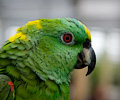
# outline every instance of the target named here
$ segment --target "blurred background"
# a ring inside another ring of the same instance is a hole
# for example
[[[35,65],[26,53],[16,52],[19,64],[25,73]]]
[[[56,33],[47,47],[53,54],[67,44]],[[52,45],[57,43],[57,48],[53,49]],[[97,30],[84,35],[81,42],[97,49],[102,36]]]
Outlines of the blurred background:
[[[42,18],[57,18],[70,17],[75,18],[79,20],[83,23],[90,29],[92,37],[92,44],[97,56],[97,62],[96,67],[93,73],[90,75],[86,77],[85,75],[87,71],[87,67],[81,70],[76,70],[74,71],[72,76],[71,91],[71,100],[120,100],[120,46],[120,0],[0,0],[0,48],[4,42],[11,36],[15,34],[15,29],[25,24],[29,21],[30,21]]]

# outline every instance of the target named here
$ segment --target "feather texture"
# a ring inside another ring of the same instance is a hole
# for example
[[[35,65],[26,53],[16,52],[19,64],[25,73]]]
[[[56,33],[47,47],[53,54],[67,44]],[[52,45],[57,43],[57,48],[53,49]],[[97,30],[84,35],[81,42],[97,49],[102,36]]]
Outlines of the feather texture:
[[[0,50],[0,100],[10,100],[14,99],[12,95],[13,94],[11,90],[9,85],[7,85],[7,81],[12,81],[15,87],[15,100],[69,100],[69,90],[70,74],[74,68],[74,66],[77,62],[77,56],[81,51],[83,46],[83,42],[85,42],[88,37],[88,32],[85,26],[78,21],[74,19],[66,18],[67,19],[61,18],[57,18],[59,19],[41,19],[34,21],[32,21],[21,27],[17,29],[17,33],[13,36],[8,39]],[[62,34],[67,33],[67,32],[72,33],[74,36],[74,44],[69,46],[69,45],[64,44],[60,38]]]

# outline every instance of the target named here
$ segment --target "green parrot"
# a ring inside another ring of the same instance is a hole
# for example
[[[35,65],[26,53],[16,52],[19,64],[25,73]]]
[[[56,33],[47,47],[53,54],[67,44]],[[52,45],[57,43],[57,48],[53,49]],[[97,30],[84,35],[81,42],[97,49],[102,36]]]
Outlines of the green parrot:
[[[75,19],[69,18],[57,18],[55,19],[40,19],[35,21],[31,21],[29,22],[25,25],[17,29],[17,31],[15,35],[11,37],[5,42],[0,50],[0,100],[69,100],[69,87],[71,75],[71,72],[75,69],[80,69],[85,67],[88,66],[88,71],[86,75],[88,75],[92,72],[95,67],[96,62],[96,58],[95,53],[91,46],[91,37],[89,29],[83,24]]]

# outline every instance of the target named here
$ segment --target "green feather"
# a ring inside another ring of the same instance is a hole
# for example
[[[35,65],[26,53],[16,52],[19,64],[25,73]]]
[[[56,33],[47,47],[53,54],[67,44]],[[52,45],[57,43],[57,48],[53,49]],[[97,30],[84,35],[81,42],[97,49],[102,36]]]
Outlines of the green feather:
[[[19,45],[16,43],[10,43],[10,47],[13,48],[15,48]]]
[[[21,75],[21,77],[23,80],[24,81],[28,84],[32,86],[34,86],[37,82],[37,80],[31,80],[26,78],[25,76]]]
[[[0,56],[2,58],[7,58],[8,56],[8,54],[6,53],[1,53]]]
[[[0,59],[0,65],[2,66],[6,66],[10,64],[12,62],[8,59]]]
[[[7,66],[6,71],[6,72],[10,74],[14,77],[16,78],[20,78],[20,72],[13,66]]]
[[[48,80],[46,80],[45,83],[51,91],[59,91],[59,89],[56,83],[52,81]]]
[[[86,29],[85,29],[84,25],[75,19],[67,18],[59,18],[55,19],[41,19],[34,21],[30,22],[18,29],[17,34],[5,42],[0,50],[0,99],[5,100],[10,100],[14,99],[12,94],[15,94],[15,100],[69,100],[69,90],[70,74],[73,70],[77,62],[77,55],[81,52],[83,47],[83,43],[88,39],[88,33],[86,33]],[[61,38],[63,38],[62,37],[64,33],[69,33],[73,34],[74,38],[74,42],[70,45],[66,45]],[[11,88],[7,83],[9,81],[13,81],[14,91],[13,93],[10,89]]]
[[[19,51],[14,54],[17,56],[24,56],[29,52],[26,50],[22,50],[24,51]]]
[[[26,47],[22,44],[18,44],[18,46],[17,46],[19,50],[24,50],[25,48]]]
[[[20,40],[19,39],[15,39],[15,43],[20,43]]]
[[[4,50],[10,50],[11,48],[9,44],[6,45],[1,48]]]
[[[16,49],[10,49],[6,51],[7,53],[12,55],[17,53],[18,52],[20,51]]]
[[[17,89],[17,95],[21,97],[23,99],[21,100],[25,99],[27,99],[31,96],[30,95],[26,90],[26,89],[25,85],[21,84]]]

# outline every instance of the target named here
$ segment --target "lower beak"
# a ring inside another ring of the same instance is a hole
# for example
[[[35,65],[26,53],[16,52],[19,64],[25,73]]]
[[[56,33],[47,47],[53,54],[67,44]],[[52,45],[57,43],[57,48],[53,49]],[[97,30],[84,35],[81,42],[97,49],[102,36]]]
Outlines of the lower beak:
[[[87,66],[88,66],[88,71],[86,75],[87,76],[88,75],[94,70],[96,62],[96,56],[94,51],[92,47],[88,48],[83,48],[82,52],[78,54],[77,63],[74,68],[77,69],[81,69]]]

